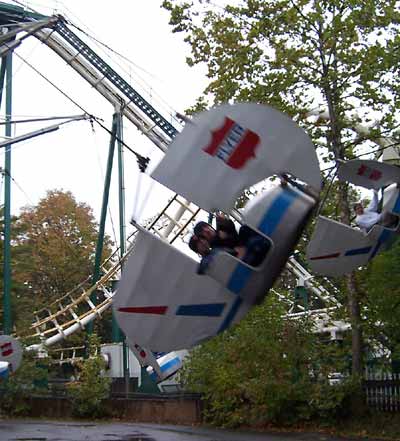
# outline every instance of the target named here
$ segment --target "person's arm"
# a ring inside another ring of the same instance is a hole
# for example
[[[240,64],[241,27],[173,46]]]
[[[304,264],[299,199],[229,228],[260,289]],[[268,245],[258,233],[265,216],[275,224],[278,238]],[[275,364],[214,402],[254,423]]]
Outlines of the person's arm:
[[[355,220],[358,227],[362,229],[365,233],[370,227],[370,222],[366,222],[364,218],[366,217],[362,215],[359,216],[357,216]]]
[[[202,275],[204,275],[213,258],[213,252],[212,252],[207,255],[203,257],[199,263],[197,270],[197,274]]]
[[[369,204],[365,210],[366,211],[373,212],[377,212],[378,210],[378,202],[379,204],[378,196],[378,192],[375,190],[374,189],[372,199]]]
[[[225,233],[229,236],[232,237],[236,237],[237,233],[235,225],[232,220],[223,215],[219,214],[216,217],[216,226],[218,231],[221,231]]]
[[[372,211],[359,216],[357,216],[356,221],[357,225],[363,230],[366,231],[366,232],[376,224],[380,222],[382,215],[382,214],[376,212],[376,211]]]

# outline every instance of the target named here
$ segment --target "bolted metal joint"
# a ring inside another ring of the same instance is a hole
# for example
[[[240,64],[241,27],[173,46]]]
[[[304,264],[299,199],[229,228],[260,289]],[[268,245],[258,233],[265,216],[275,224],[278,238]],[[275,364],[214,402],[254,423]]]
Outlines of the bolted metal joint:
[[[145,172],[150,159],[148,157],[138,156],[137,161],[139,169],[143,174]]]

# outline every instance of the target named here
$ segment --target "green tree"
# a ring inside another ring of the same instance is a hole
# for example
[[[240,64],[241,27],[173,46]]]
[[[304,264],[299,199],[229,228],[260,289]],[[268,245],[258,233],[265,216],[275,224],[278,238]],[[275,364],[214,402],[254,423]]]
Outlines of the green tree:
[[[21,261],[23,254],[21,249],[17,243],[17,239],[22,233],[21,226],[18,225],[16,216],[12,216],[11,221],[11,251],[12,285],[11,305],[13,320],[23,315],[23,311],[20,311],[17,307],[18,303],[17,299],[20,298],[24,291],[25,288],[22,282],[15,280],[15,277],[17,262]],[[3,274],[4,269],[3,265],[4,257],[4,207],[0,206],[0,238],[1,236],[0,245],[1,260],[0,271],[0,293],[1,305],[3,305],[4,279]]]
[[[46,197],[40,200],[37,206],[23,208],[16,224],[16,228],[20,232],[15,242],[18,249],[18,258],[14,267],[14,277],[17,283],[25,288],[18,300],[18,307],[27,313],[19,322],[24,328],[31,317],[28,313],[45,306],[68,292],[82,282],[87,279],[90,286],[90,277],[93,273],[95,251],[98,234],[98,226],[93,217],[92,209],[84,203],[77,202],[71,193],[59,190],[47,191]],[[106,236],[104,250],[104,256],[109,256],[111,243]]]
[[[391,248],[384,253],[377,256],[371,263],[368,268],[365,268],[359,276],[362,282],[364,291],[367,293],[366,302],[366,318],[368,326],[365,327],[365,332],[368,339],[372,344],[371,351],[376,353],[378,348],[385,348],[386,361],[400,361],[400,330],[398,324],[400,320],[400,276],[399,272],[400,262],[400,241],[397,239]]]
[[[247,0],[221,8],[211,7],[208,1],[166,1],[162,5],[169,11],[174,32],[182,32],[191,48],[191,55],[187,60],[189,65],[203,63],[207,66],[210,82],[202,96],[192,110],[198,110],[210,104],[231,101],[250,101],[269,104],[289,114],[305,128],[318,147],[323,161],[350,159],[363,148],[371,149],[371,141],[384,134],[392,136],[398,122],[398,108],[400,85],[398,78],[399,11],[395,0],[277,0],[273,1]],[[361,300],[363,295],[354,273],[345,277],[348,312],[352,326],[352,372],[356,377],[362,374]],[[332,194],[340,221],[349,224],[350,216],[348,186],[339,182],[336,193]],[[376,119],[375,130],[371,130],[368,136],[359,136],[354,127],[357,122],[367,124]],[[328,111],[328,119],[309,119],[310,111],[321,106]]]

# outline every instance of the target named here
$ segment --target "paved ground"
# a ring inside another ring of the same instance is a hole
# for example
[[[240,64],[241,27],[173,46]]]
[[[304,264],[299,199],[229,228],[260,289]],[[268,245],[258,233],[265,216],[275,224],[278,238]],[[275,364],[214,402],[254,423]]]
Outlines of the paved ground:
[[[349,438],[332,437],[320,434],[305,433],[275,434],[225,431],[194,427],[164,425],[146,424],[113,423],[67,422],[55,421],[0,420],[0,441],[7,441],[349,441]]]

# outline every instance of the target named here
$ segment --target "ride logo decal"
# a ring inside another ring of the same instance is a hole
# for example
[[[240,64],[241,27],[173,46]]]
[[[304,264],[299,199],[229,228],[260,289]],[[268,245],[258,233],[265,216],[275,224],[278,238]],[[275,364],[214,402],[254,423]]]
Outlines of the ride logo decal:
[[[2,344],[0,347],[0,351],[1,355],[5,357],[10,356],[13,352],[12,343],[10,342],[9,342]]]
[[[255,156],[255,151],[260,143],[260,139],[259,135],[252,131],[241,126],[230,118],[225,117],[225,121],[221,127],[214,131],[212,131],[212,138],[210,144],[205,147],[203,151],[222,160],[230,167],[234,169],[240,169],[244,167],[249,160]]]
[[[373,169],[363,164],[359,168],[357,172],[358,176],[363,176],[371,180],[376,181],[380,179],[382,175],[382,172],[376,169]]]

